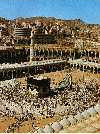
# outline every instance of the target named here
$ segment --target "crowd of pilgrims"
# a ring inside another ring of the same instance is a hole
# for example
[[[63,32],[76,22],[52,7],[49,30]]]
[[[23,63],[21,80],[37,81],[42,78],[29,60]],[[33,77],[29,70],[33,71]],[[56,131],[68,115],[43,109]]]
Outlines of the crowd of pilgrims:
[[[21,117],[17,119],[20,121],[22,121],[25,119],[29,119],[29,118],[33,119],[38,116],[41,117],[53,117],[55,114],[63,116],[66,115],[67,118],[70,115],[75,115],[80,112],[80,113],[95,105],[100,102],[99,95],[100,97],[100,91],[98,83],[93,79],[87,82],[88,81],[81,81],[78,83],[73,83],[71,89],[67,89],[67,88],[61,91],[58,91],[58,93],[52,96],[51,96],[44,98],[39,98],[37,95],[37,97],[31,94],[31,92],[26,89],[28,88],[22,87],[21,88],[19,82],[14,79],[10,80],[2,81],[0,83],[0,112],[1,116],[6,116],[4,115],[11,117]]]

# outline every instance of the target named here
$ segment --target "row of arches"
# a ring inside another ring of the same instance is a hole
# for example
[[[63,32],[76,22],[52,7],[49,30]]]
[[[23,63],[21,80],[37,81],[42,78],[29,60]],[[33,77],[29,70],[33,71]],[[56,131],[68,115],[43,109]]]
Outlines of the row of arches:
[[[39,58],[44,57],[44,59],[46,58],[50,59],[49,58],[53,59],[51,58],[59,58],[63,59],[61,58],[65,59],[69,57],[69,58],[76,59],[80,57],[80,53],[76,52],[78,51],[70,50],[64,50],[58,49],[60,50],[52,49],[37,49],[33,50],[34,55],[33,53],[34,57],[41,57]]]
[[[25,51],[27,50],[21,49],[18,49],[14,50],[4,50],[0,51],[0,64],[5,63],[19,63],[28,61],[28,58],[29,52]]]
[[[84,56],[88,57],[92,57],[99,58],[100,54],[99,55],[99,51],[87,50],[83,50],[81,53],[82,58]]]
[[[77,64],[69,64],[69,67],[77,69],[81,69],[80,70],[85,72],[88,71],[92,73],[100,73],[100,68],[99,67],[95,67],[87,65]]]
[[[41,57],[45,57],[43,58],[42,59],[46,59],[59,58],[64,59],[68,58],[75,59],[84,58],[89,61],[92,62],[99,62],[99,57],[100,55],[98,51],[94,51],[82,50],[81,51],[74,49],[68,49],[70,50],[66,49],[68,50],[64,49],[66,50],[62,49],[35,49],[34,51],[33,49],[33,54],[35,58],[37,58],[38,61],[39,57],[41,59]]]
[[[10,69],[1,70],[0,73],[0,80],[4,80],[16,78],[19,78],[31,75],[35,75],[44,73],[48,73],[58,71],[64,70],[65,66],[66,66],[66,62],[61,62],[63,63],[54,63],[45,65],[33,66],[26,67],[22,68],[24,67],[20,68]]]

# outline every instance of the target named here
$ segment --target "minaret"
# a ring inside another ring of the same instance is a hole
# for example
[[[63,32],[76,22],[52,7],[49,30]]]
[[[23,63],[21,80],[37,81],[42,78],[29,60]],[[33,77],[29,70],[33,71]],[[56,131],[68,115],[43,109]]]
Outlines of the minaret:
[[[33,29],[31,32],[31,38],[30,51],[30,62],[32,62],[33,56],[33,51],[34,41],[33,36],[34,38]]]
[[[2,36],[2,27],[0,30],[0,39]]]

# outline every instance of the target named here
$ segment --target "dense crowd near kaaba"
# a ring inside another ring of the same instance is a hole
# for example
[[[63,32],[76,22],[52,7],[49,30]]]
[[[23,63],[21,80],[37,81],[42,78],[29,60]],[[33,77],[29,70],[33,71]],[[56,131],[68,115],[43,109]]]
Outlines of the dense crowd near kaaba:
[[[80,113],[89,108],[96,105],[98,103],[100,103],[100,98],[99,100],[100,92],[99,86],[95,80],[92,80],[88,82],[84,81],[80,81],[78,84],[74,83],[72,85],[72,89],[64,89],[63,91],[59,91],[57,95],[46,97],[48,98],[40,98],[32,95],[28,90],[23,87],[21,89],[19,83],[15,80],[7,80],[0,83],[0,114],[3,116],[11,116],[17,118],[18,121],[20,122],[26,120],[30,119],[29,118],[33,119],[36,116],[42,117],[46,117],[50,116],[51,117],[55,115],[55,114],[62,115],[66,115],[67,117],[70,115],[75,115],[80,112]]]
[[[62,93],[61,102],[66,106],[68,111],[68,115],[76,115],[76,113],[80,112],[80,113],[89,108],[90,107],[95,106],[97,102],[98,104],[100,101],[99,99],[100,93],[98,84],[93,82],[94,81],[90,81],[89,83],[82,81],[84,82],[77,83],[79,84],[74,83],[72,86],[72,90],[66,90],[66,91]]]
[[[20,124],[24,121],[30,119],[34,121],[35,117],[39,117],[43,118],[52,117],[56,115],[60,116],[60,117],[64,116],[68,117],[71,115],[77,115],[77,113],[81,113],[89,108],[94,106],[99,103],[100,105],[100,86],[98,82],[93,79],[89,80],[82,80],[78,83],[73,82],[71,88],[63,88],[63,90],[60,90],[56,92],[53,96],[49,96],[45,98],[39,98],[39,97],[32,94],[28,89],[24,87],[20,87],[20,83],[18,82],[14,79],[10,80],[2,81],[0,81],[0,117],[6,117],[4,116],[13,117],[18,121],[7,128],[6,132],[10,132],[15,130],[13,129],[20,127]],[[79,20],[69,20],[69,22],[61,20],[57,22],[56,18],[54,21],[47,21],[40,20],[36,22],[34,21],[30,21],[29,23],[22,21],[18,21],[18,24],[16,19],[14,22],[9,21],[9,25],[7,24],[6,24],[5,28],[1,22],[0,23],[0,49],[12,48],[14,49],[15,44],[18,43],[18,39],[19,40],[19,44],[26,44],[24,43],[30,44],[30,37],[22,37],[16,38],[16,35],[14,35],[14,29],[17,28],[25,28],[25,27],[33,30],[34,34],[47,35],[51,34],[52,35],[56,35],[63,34],[64,36],[64,40],[62,40],[62,36],[61,35],[58,42],[56,42],[60,45],[61,43],[65,45],[66,44],[71,45],[71,42],[75,44],[74,40],[78,41],[79,46],[82,41],[83,45],[87,43],[90,47],[91,45],[89,41],[100,42],[99,36],[100,32],[99,33],[100,26],[98,25],[92,25],[86,24],[82,22]],[[7,29],[8,34],[4,32],[6,32]],[[8,26],[9,26],[9,30],[8,31]],[[32,125],[35,127],[37,126]]]

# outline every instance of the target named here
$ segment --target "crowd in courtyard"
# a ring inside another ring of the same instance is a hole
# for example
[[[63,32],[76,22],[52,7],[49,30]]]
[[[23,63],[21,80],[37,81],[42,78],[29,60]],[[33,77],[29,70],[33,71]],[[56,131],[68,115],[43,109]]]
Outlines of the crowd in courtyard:
[[[98,84],[95,80],[87,81],[81,81],[78,83],[77,84],[75,83],[72,84],[72,88],[68,89],[64,89],[63,91],[58,91],[57,95],[51,96],[44,98],[40,98],[33,95],[24,87],[22,88],[20,88],[20,84],[15,80],[14,79],[10,80],[2,81],[0,84],[0,113],[2,116],[6,116],[5,115],[10,117],[12,116],[16,117],[19,121],[23,121],[25,119],[29,119],[29,118],[33,119],[37,116],[42,118],[47,117],[52,117],[56,114],[60,116],[62,116],[66,115],[67,117],[70,115],[76,115],[77,113],[81,113],[89,108],[94,106],[98,103],[100,103],[99,97],[100,95],[100,88]]]

